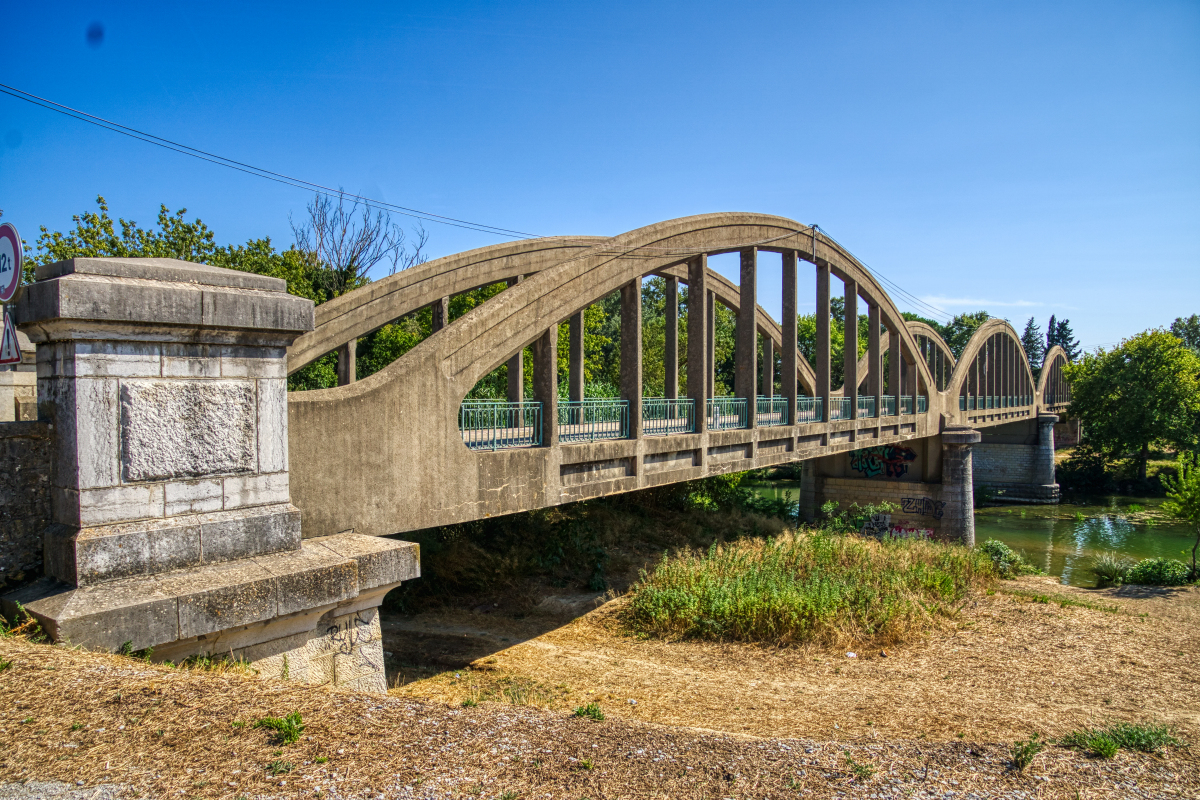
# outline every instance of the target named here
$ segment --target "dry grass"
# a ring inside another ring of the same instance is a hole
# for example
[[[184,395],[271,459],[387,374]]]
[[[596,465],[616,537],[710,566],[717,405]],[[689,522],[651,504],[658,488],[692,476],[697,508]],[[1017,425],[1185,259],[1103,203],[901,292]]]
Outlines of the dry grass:
[[[395,697],[381,698],[332,689],[314,689],[230,673],[172,669],[128,659],[0,639],[0,653],[15,665],[0,675],[0,689],[10,701],[0,713],[0,731],[7,745],[0,753],[0,781],[53,780],[130,785],[136,793],[160,798],[317,797],[396,797],[725,797],[870,796],[953,791],[1006,796],[1017,790],[1043,797],[1123,797],[1134,790],[1153,795],[1184,793],[1197,785],[1200,769],[1188,751],[1170,751],[1165,758],[1121,755],[1111,761],[1088,759],[1061,747],[1041,755],[1024,776],[1010,769],[1006,745],[973,741],[932,744],[908,741],[856,743],[744,737],[609,718],[601,723],[521,706],[486,702],[471,710]],[[297,743],[279,747],[253,720],[293,712],[301,714],[306,729]]]
[[[598,698],[609,715],[657,723],[697,727],[758,736],[787,736],[871,742],[892,739],[1010,742],[1036,731],[1047,737],[1114,720],[1164,722],[1178,729],[1185,740],[1200,743],[1200,636],[1200,590],[1154,591],[1141,598],[1126,590],[1096,592],[1061,586],[1046,577],[1000,583],[1001,592],[972,599],[952,625],[905,645],[880,649],[848,651],[811,646],[778,648],[703,642],[669,642],[625,636],[616,617],[622,601],[611,602],[589,616],[559,625],[552,620],[462,613],[384,619],[385,635],[398,663],[425,665],[425,672],[406,666],[400,693],[458,704],[471,684],[486,687],[499,678],[535,678],[560,693],[541,705],[562,711]]]

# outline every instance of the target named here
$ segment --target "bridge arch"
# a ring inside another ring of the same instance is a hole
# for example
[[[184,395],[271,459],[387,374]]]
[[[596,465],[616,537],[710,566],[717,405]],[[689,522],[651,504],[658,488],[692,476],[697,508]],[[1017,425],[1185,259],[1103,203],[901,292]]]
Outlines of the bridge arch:
[[[946,390],[952,404],[956,403],[958,410],[967,412],[1034,407],[1038,401],[1033,374],[1019,336],[1013,327],[1005,320],[993,318],[986,321],[976,330],[958,360]]]
[[[1066,410],[1071,401],[1071,388],[1063,372],[1063,368],[1069,363],[1065,352],[1061,346],[1055,344],[1045,355],[1037,385],[1037,393],[1040,405],[1049,413],[1060,413]]]
[[[379,535],[542,507],[567,501],[860,447],[849,433],[864,425],[873,427],[877,440],[926,437],[936,432],[938,394],[929,391],[929,413],[918,414],[880,434],[880,423],[853,418],[821,423],[810,433],[734,430],[663,437],[616,440],[588,445],[554,446],[486,452],[466,449],[458,430],[458,406],[477,382],[520,350],[543,339],[548,329],[639,278],[718,253],[757,250],[791,252],[847,283],[896,335],[906,355],[919,353],[917,342],[888,296],[863,266],[830,239],[789,219],[759,214],[737,213],[696,216],[659,223],[608,239],[568,256],[474,308],[377,373],[347,386],[289,394],[292,493],[306,515],[306,536],[351,530]],[[922,359],[914,359],[914,387],[933,387],[932,376]],[[760,440],[783,449],[758,451]]]

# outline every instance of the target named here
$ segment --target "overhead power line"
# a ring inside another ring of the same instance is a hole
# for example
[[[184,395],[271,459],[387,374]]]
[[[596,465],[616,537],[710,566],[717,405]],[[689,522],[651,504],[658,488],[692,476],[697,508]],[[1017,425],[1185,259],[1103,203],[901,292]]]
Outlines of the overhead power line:
[[[279,173],[225,157],[102,118],[5,84],[0,84],[0,92],[40,107],[89,124],[172,151],[244,173],[294,187],[313,191],[326,196],[344,196],[380,210],[434,223],[442,224],[512,238],[538,238],[535,234],[449,217],[345,192],[328,186]]]

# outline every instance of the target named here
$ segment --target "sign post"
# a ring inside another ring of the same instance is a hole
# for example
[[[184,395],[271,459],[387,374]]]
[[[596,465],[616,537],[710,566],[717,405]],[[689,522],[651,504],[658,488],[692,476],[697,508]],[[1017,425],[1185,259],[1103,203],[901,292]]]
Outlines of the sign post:
[[[19,235],[15,227],[10,223],[2,223],[0,227],[0,302],[6,303],[11,300],[20,284],[23,252]],[[6,306],[3,315],[3,338],[0,342],[0,365],[18,364],[22,360],[15,327]]]

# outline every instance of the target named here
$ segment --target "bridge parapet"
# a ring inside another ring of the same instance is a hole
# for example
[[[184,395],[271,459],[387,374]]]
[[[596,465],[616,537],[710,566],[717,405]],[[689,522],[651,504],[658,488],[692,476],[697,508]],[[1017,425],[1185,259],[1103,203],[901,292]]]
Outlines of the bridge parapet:
[[[153,648],[157,658],[234,654],[269,672],[315,683],[336,682],[382,692],[385,688],[376,608],[386,590],[417,574],[415,545],[350,535],[301,540],[301,513],[290,501],[285,348],[313,324],[312,302],[288,295],[283,280],[167,259],[75,259],[42,268],[16,305],[17,322],[37,345],[39,414],[53,429],[51,525],[43,533],[46,577],[3,599],[7,614],[20,602],[57,641],[111,650]]]

